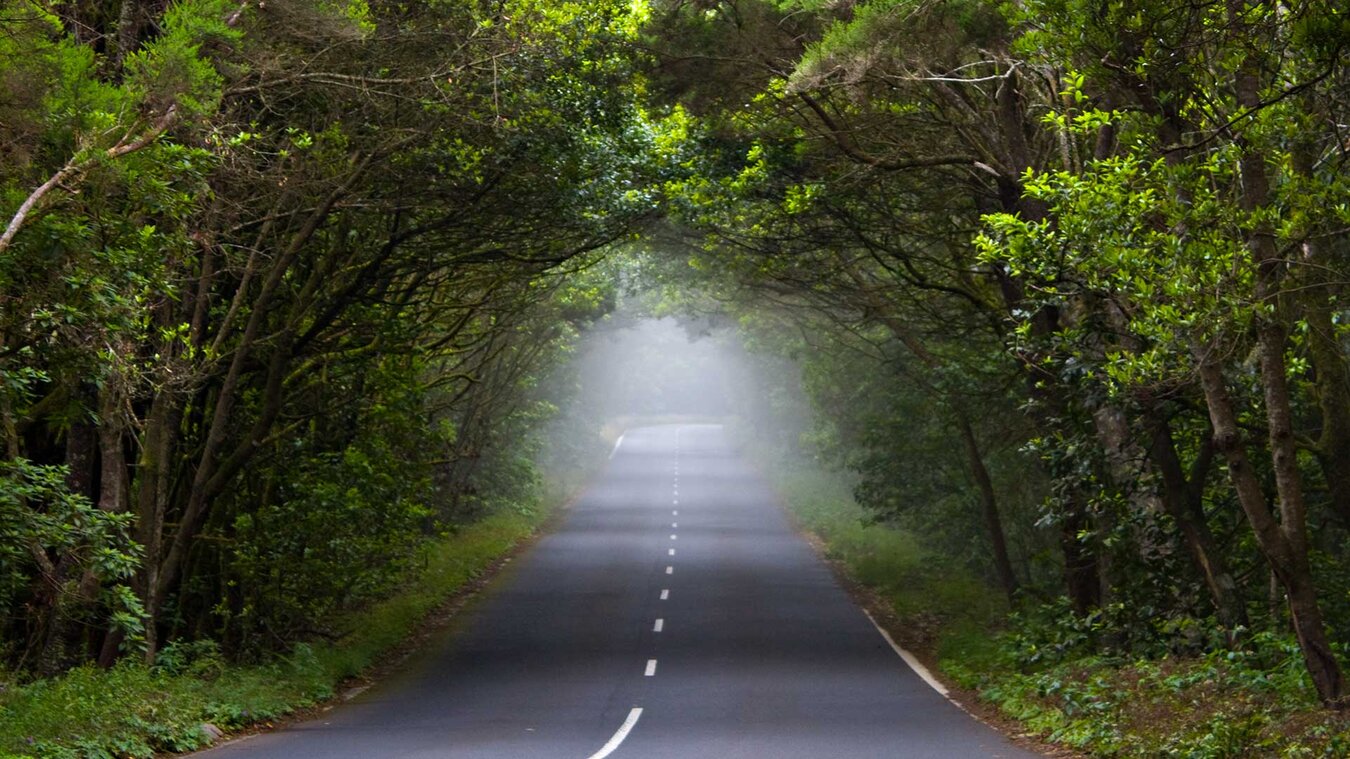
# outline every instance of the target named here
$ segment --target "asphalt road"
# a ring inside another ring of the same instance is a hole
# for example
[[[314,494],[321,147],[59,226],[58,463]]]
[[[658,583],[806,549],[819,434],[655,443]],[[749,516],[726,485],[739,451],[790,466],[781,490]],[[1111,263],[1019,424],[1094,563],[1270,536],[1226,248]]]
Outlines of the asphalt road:
[[[1032,757],[934,692],[902,661],[789,524],[766,487],[728,446],[719,426],[646,427],[626,433],[605,474],[572,509],[559,527],[513,564],[445,639],[411,662],[405,673],[374,687],[312,722],[222,745],[198,756],[315,759],[376,758],[751,759]]]

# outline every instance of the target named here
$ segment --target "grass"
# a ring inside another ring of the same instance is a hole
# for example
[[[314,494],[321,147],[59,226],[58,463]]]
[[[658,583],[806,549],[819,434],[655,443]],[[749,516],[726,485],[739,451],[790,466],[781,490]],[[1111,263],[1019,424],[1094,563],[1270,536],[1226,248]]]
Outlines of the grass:
[[[1345,715],[1321,708],[1315,701],[1296,644],[1284,635],[1256,634],[1235,650],[1224,649],[1193,656],[1127,660],[1112,657],[1082,656],[1032,671],[994,670],[982,673],[982,696],[1033,731],[1055,742],[1098,757],[1185,757],[1189,759],[1235,759],[1239,757],[1350,757],[1350,723]]]
[[[904,644],[944,658],[979,658],[989,656],[994,645],[990,628],[1006,615],[1007,605],[1002,596],[976,576],[924,548],[919,538],[907,531],[869,523],[868,514],[855,502],[844,478],[808,464],[779,462],[752,447],[749,453],[774,486],[799,526],[819,539],[828,558],[840,564],[852,579],[883,599],[903,622],[899,638]]]
[[[265,665],[239,666],[225,663],[211,642],[171,646],[163,652],[156,667],[126,662],[105,671],[86,665],[58,678],[0,687],[0,758],[35,757],[118,759],[197,749],[209,743],[206,724],[227,731],[265,724],[333,697],[342,682],[360,673],[407,638],[432,611],[479,576],[497,559],[533,533],[548,515],[543,509],[534,512],[506,511],[488,517],[427,548],[424,568],[398,594],[346,617],[339,624],[348,633],[332,643],[299,644],[287,655]]]
[[[800,526],[819,539],[827,556],[892,608],[900,622],[897,637],[908,647],[937,658],[940,673],[952,683],[974,693],[1033,735],[1092,756],[1206,759],[1350,757],[1350,717],[1317,705],[1295,641],[1283,634],[1250,633],[1240,648],[1217,647],[1209,653],[1141,658],[1095,654],[1088,648],[1062,647],[1060,656],[1044,656],[1058,638],[1071,638],[1081,624],[1048,606],[1010,619],[1002,597],[978,578],[926,550],[918,537],[905,531],[867,524],[867,514],[854,501],[844,479],[805,462],[783,462],[748,444],[748,452],[774,486]]]

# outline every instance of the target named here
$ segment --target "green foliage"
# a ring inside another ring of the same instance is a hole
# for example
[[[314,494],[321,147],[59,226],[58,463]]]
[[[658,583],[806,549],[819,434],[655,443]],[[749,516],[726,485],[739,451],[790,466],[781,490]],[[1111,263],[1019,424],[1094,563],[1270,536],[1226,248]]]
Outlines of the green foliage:
[[[541,508],[529,516],[514,512],[489,518],[419,552],[420,569],[409,577],[405,586],[382,602],[338,620],[344,635],[334,643],[296,645],[289,653],[263,665],[230,665],[223,660],[219,647],[209,640],[173,643],[160,651],[152,668],[126,661],[107,671],[85,665],[56,678],[23,683],[11,679],[0,693],[0,755],[97,759],[101,757],[150,757],[159,752],[181,752],[203,747],[210,741],[202,728],[206,722],[226,731],[266,723],[332,696],[343,681],[358,674],[385,652],[404,641],[429,612],[476,577],[495,560],[529,535],[549,513]]]
[[[0,650],[11,664],[53,670],[115,651],[127,631],[154,647],[170,634],[217,640],[227,659],[260,658],[389,590],[429,538],[502,510],[532,511],[539,486],[537,432],[556,408],[538,379],[566,357],[579,331],[611,307],[614,288],[594,251],[622,238],[656,206],[653,176],[669,168],[647,157],[658,130],[637,103],[641,88],[628,47],[648,11],[642,3],[505,3],[274,2],[254,7],[229,0],[185,0],[118,14],[113,4],[5,2],[0,74],[7,96],[0,106],[0,206],[14,235],[0,249],[0,448],[5,459],[51,468],[65,464],[83,511],[134,532],[147,551],[136,595],[109,572],[83,577],[82,537],[38,547],[82,592],[43,590],[31,550],[18,543],[0,578],[6,608],[30,604],[31,621],[7,613]],[[42,507],[76,537],[86,529],[75,509]]]
[[[220,634],[234,643],[235,652],[257,652],[273,645],[275,634],[285,638],[315,627],[339,609],[353,608],[380,596],[414,562],[436,499],[434,458],[454,441],[453,425],[438,425],[428,418],[426,396],[417,381],[418,366],[392,359],[369,369],[358,377],[329,376],[330,388],[364,384],[367,390],[360,402],[349,404],[335,426],[317,425],[285,446],[286,455],[260,471],[258,486],[241,489],[244,502],[226,528],[234,546],[227,557],[226,585],[232,589],[215,613],[220,619]],[[363,567],[367,570],[352,574],[352,567]]]
[[[876,523],[868,511],[851,497],[847,481],[816,463],[779,453],[738,429],[750,454],[780,494],[799,527],[820,539],[826,557],[839,563],[850,577],[881,596],[906,624],[906,634],[925,646],[963,636],[972,653],[980,644],[971,637],[972,631],[993,626],[1006,610],[1006,603],[989,585],[950,560],[922,545],[915,533]]]
[[[1350,743],[1350,727],[1340,715],[1320,711],[1296,642],[1283,634],[1242,632],[1237,646],[1220,639],[1212,620],[1143,619],[1136,611],[1115,604],[1082,618],[1073,614],[1066,601],[1029,605],[1008,616],[1006,604],[983,583],[946,565],[907,533],[867,523],[867,512],[850,499],[846,483],[806,461],[785,459],[752,442],[749,447],[803,528],[821,538],[827,556],[839,562],[853,579],[878,592],[901,619],[906,644],[937,654],[942,672],[963,688],[974,690],[1037,735],[1095,756],[1228,758],[1249,756],[1338,757]]]
[[[67,482],[68,470],[62,467],[38,465],[23,459],[0,462],[0,614],[12,620],[25,614],[18,600],[26,589],[22,580],[38,571],[50,582],[79,583],[79,574],[87,572],[98,581],[107,584],[108,622],[135,636],[142,624],[140,603],[124,584],[138,568],[142,550],[130,537],[132,518],[130,514],[108,513],[97,508],[82,495],[71,492]],[[63,568],[66,577],[56,576],[53,557],[64,557],[74,566]],[[70,587],[49,588],[52,593],[70,593]]]
[[[1107,658],[1077,655],[1052,664],[1042,660],[1029,670],[987,670],[975,679],[985,697],[998,704],[1005,712],[1053,740],[1099,755],[1139,757],[1338,756],[1345,748],[1350,728],[1339,716],[1320,712],[1295,641],[1266,633],[1250,636],[1241,646],[1195,657],[1147,659]],[[1017,640],[1031,631],[1019,625],[1006,638],[1010,660],[1024,652]]]
[[[225,23],[229,17],[241,9],[233,0],[180,0],[168,8],[161,23],[161,35],[152,43],[126,56],[124,87],[136,97],[135,107],[162,110],[172,105],[182,109],[184,117],[209,117],[216,112],[224,82],[214,63],[202,53],[204,48],[227,46],[240,40],[241,32]]]

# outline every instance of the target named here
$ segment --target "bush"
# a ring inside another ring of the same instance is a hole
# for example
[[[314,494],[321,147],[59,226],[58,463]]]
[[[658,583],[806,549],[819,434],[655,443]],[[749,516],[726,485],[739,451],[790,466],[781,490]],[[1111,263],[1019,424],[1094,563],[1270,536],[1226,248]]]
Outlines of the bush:
[[[243,666],[226,663],[217,644],[208,640],[174,642],[164,646],[152,667],[127,661],[105,671],[91,666],[78,667],[63,676],[0,689],[0,757],[52,757],[56,759],[114,759],[150,757],[157,753],[195,750],[210,742],[202,727],[208,722],[224,730],[268,722],[332,696],[342,681],[361,672],[382,654],[405,639],[433,608],[480,574],[548,517],[545,509],[528,514],[517,510],[491,516],[426,549],[424,566],[400,592],[371,607],[335,621],[347,633],[335,643],[296,644],[288,654],[261,665]]]

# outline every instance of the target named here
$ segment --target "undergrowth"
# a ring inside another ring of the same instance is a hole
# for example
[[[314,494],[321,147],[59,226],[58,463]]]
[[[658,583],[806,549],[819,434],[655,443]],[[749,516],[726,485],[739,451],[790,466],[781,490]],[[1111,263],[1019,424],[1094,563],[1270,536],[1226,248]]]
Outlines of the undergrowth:
[[[127,661],[107,670],[82,666],[58,678],[18,684],[0,672],[0,759],[19,757],[118,759],[197,749],[210,742],[206,724],[225,731],[264,724],[332,697],[340,683],[362,671],[406,638],[429,613],[537,528],[547,515],[544,509],[500,511],[426,547],[422,568],[402,590],[383,601],[338,620],[336,628],[347,632],[335,641],[295,645],[288,654],[263,665],[244,666],[227,663],[211,640],[171,644],[161,651],[153,667]]]
[[[1163,645],[1142,654],[1112,649],[1109,640],[1120,625],[1138,625],[1128,610],[1108,608],[1087,617],[1075,617],[1062,602],[1030,603],[1012,614],[998,593],[972,574],[925,550],[917,535],[870,522],[839,476],[801,461],[789,465],[749,446],[751,452],[800,525],[821,540],[827,556],[841,564],[852,578],[886,600],[901,621],[901,642],[934,654],[946,679],[978,694],[1034,734],[1092,756],[1204,759],[1350,757],[1350,720],[1317,704],[1295,641],[1286,634],[1240,630],[1235,640],[1194,640],[1194,631],[1217,628],[1210,620],[1191,620],[1190,631],[1178,629],[1176,620],[1148,633],[1159,640],[1169,635],[1188,643],[1174,652]]]

